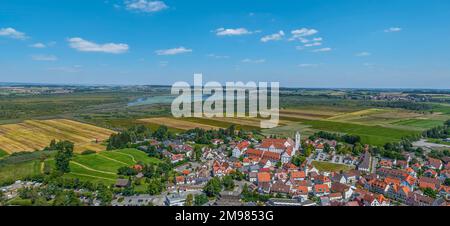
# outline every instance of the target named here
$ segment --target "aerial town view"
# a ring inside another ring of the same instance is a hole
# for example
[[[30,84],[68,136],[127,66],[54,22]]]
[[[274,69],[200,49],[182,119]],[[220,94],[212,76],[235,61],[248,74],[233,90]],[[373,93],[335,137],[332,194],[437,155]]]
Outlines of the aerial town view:
[[[363,0],[323,1],[229,1],[121,0],[95,1],[1,0],[0,5],[0,206],[216,206],[271,207],[356,206],[450,206],[450,29],[450,1],[401,0],[388,2]]]

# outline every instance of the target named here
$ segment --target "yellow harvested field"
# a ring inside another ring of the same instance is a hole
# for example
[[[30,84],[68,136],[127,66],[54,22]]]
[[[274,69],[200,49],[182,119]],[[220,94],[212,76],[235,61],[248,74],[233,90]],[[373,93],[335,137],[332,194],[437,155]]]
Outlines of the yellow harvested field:
[[[105,150],[104,146],[100,144],[104,140],[108,139],[111,134],[115,133],[114,131],[87,124],[65,119],[57,119],[53,120],[28,120],[21,123],[13,124],[0,125],[0,148],[10,153],[25,151],[32,151],[46,147],[52,139],[59,140],[67,140],[75,143],[75,151],[80,152],[87,150],[100,151]]]
[[[217,130],[221,128],[221,127],[214,126],[197,123],[166,117],[161,117],[157,118],[153,118],[139,119],[138,121],[146,123],[151,123],[160,125],[164,125],[168,127],[184,130],[194,129],[195,128],[199,128],[207,130]]]
[[[361,123],[365,124],[378,125],[383,125],[392,123],[399,120],[406,119],[410,119],[423,117],[425,115],[405,110],[393,109],[381,109],[374,108],[338,115],[327,119],[330,120],[344,122]]]
[[[371,108],[373,109],[367,109],[359,111],[352,112],[338,115],[327,119],[332,120],[346,120],[351,119],[349,120],[356,118],[365,117],[373,115],[387,113],[391,111],[383,109]]]

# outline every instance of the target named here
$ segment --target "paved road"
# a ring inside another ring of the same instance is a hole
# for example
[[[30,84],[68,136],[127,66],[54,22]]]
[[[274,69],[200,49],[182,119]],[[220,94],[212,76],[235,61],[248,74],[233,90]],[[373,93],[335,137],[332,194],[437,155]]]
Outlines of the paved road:
[[[413,143],[413,146],[417,147],[434,148],[450,148],[450,145],[448,145],[433,143],[428,142],[424,139],[422,139],[418,141]]]

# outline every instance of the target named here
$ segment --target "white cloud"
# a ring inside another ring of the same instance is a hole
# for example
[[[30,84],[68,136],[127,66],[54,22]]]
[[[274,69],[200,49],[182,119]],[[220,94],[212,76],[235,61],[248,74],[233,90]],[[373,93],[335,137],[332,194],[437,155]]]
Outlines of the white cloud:
[[[230,56],[221,55],[211,54],[206,55],[211,58],[220,59],[228,59],[229,57]]]
[[[99,44],[85,40],[81,38],[78,37],[67,39],[71,48],[75,49],[82,52],[101,52],[106,53],[119,54],[127,52],[129,48],[130,47],[126,44],[118,43],[120,44],[113,43]]]
[[[33,60],[38,61],[56,61],[59,59],[56,56],[52,55],[33,55],[31,56]]]
[[[192,52],[192,49],[188,49],[184,47],[179,47],[177,48],[176,48],[160,50],[155,51],[156,54],[159,55],[174,55],[181,54],[185,53]]]
[[[46,48],[47,46],[45,44],[41,43],[37,43],[30,45],[30,47],[35,48]]]
[[[10,37],[11,38],[15,39],[24,40],[28,38],[25,33],[21,32],[18,31],[13,28],[9,27],[10,28],[1,28],[0,31],[0,36]]]
[[[316,37],[318,38],[313,38],[313,41],[318,42],[319,42],[323,41],[323,38],[321,37]]]
[[[368,52],[361,52],[356,54],[354,54],[358,57],[364,57],[369,56],[372,54]]]
[[[312,52],[327,52],[332,51],[332,49],[327,47],[325,48],[324,48],[312,50]]]
[[[139,0],[128,0],[124,2],[127,9],[133,11],[137,11],[149,13],[160,11],[168,8],[168,6],[162,1]]]
[[[219,28],[215,30],[216,35],[219,36],[233,36],[248,35],[254,33],[248,30],[244,28],[228,29],[223,28]]]
[[[317,64],[299,64],[298,66],[303,68],[312,67],[316,67],[319,65]]]
[[[308,47],[320,46],[323,44],[320,42],[314,42],[312,43],[306,44],[303,46]]]
[[[314,29],[302,28],[300,29],[293,30],[291,31],[292,37],[288,40],[292,41],[295,40],[299,40],[304,43],[308,42],[308,41],[305,37],[311,36],[317,34],[318,32],[318,30]]]
[[[53,67],[46,69],[50,71],[51,71],[67,73],[76,73],[81,71],[82,66],[80,65],[73,65],[75,66],[70,66],[66,67],[66,66],[57,67]]]
[[[261,40],[263,42],[274,41],[281,40],[285,35],[285,33],[281,30],[277,33],[273,34],[262,37]]]
[[[267,61],[264,59],[253,59],[245,58],[247,59],[243,59],[242,62],[245,63],[263,63]]]
[[[384,32],[388,33],[393,32],[398,32],[402,31],[402,28],[398,27],[390,27],[392,28],[385,29]]]

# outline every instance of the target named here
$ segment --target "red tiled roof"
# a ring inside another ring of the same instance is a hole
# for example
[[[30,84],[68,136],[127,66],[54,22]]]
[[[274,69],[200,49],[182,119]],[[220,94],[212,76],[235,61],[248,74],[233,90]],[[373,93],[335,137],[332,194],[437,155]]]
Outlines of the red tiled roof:
[[[432,167],[438,168],[442,165],[442,161],[439,159],[432,158],[428,158],[428,161],[429,165],[434,166]]]
[[[258,173],[258,183],[270,182],[271,181],[271,177],[270,173],[266,172],[262,172]]]
[[[184,155],[182,154],[176,154],[172,156],[172,160],[177,160],[185,158],[184,157]]]
[[[298,186],[297,189],[298,194],[299,193],[304,193],[302,194],[308,193],[308,187],[306,186]]]
[[[370,181],[369,184],[371,187],[375,187],[380,189],[384,189],[383,190],[387,187],[388,184],[385,182],[381,180],[377,179],[374,179]]]
[[[435,189],[439,188],[440,184],[439,180],[435,178],[434,178],[423,177],[419,178],[419,187],[422,188],[430,188],[434,190],[437,190]]]
[[[306,175],[305,171],[294,171],[292,172],[291,173],[291,177],[295,179],[300,178],[305,178],[306,176]]]
[[[393,164],[391,160],[382,160],[378,163],[382,166],[387,166],[392,167]]]
[[[397,178],[391,177],[387,176],[389,177],[386,177],[384,181],[388,184],[392,184],[399,185],[401,184],[401,180]]]
[[[409,183],[410,185],[414,185],[416,183],[417,179],[414,177],[410,175],[409,175],[403,180]]]
[[[268,148],[272,146],[273,146],[278,149],[284,149],[286,148],[285,143],[288,141],[285,139],[264,139],[261,144],[260,147],[264,148]]]
[[[325,184],[317,184],[313,186],[314,191],[317,193],[329,193],[330,191],[329,187]]]
[[[185,181],[185,177],[183,176],[176,176],[176,181],[177,183],[181,183]]]
[[[254,149],[248,149],[246,153],[250,158],[254,158],[258,159],[258,158],[271,160],[274,161],[278,161],[281,159],[281,155],[278,153],[273,152],[265,151]]]
[[[333,183],[331,186],[331,190],[334,192],[338,192],[342,193],[347,191],[349,188],[349,186],[341,183]]]
[[[237,148],[240,150],[242,150],[248,147],[250,144],[248,141],[243,141],[239,143],[236,147]]]

